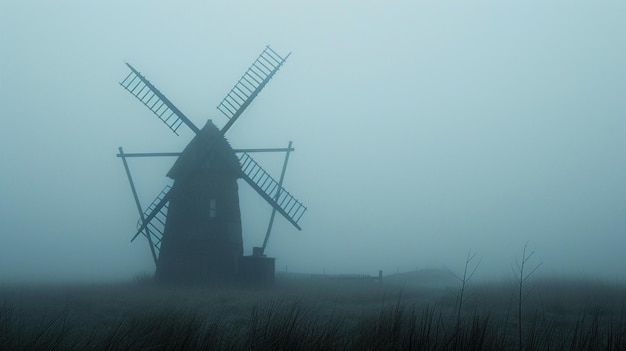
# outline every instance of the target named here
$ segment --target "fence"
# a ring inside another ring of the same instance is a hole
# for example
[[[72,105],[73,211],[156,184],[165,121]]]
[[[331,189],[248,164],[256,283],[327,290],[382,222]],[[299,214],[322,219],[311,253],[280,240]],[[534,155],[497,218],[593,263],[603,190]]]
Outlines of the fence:
[[[374,276],[363,274],[328,274],[324,273],[320,274],[304,273],[278,272],[277,271],[277,275],[281,275],[287,277],[301,279],[315,279],[338,280],[376,280],[382,284],[383,278],[383,274],[382,270],[379,270],[378,275]]]

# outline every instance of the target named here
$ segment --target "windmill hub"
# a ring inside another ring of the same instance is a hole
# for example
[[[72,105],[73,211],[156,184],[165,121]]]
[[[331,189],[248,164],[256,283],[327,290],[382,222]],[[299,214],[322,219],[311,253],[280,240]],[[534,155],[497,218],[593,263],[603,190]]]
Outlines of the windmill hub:
[[[199,129],[155,87],[128,63],[131,72],[120,84],[154,113],[176,134],[179,127],[185,123],[196,134],[181,153],[154,153],[132,154],[124,153],[121,147],[118,156],[122,158],[140,216],[137,232],[133,240],[140,234],[147,238],[156,266],[155,278],[162,283],[207,284],[230,282],[240,279],[251,282],[267,283],[274,280],[274,258],[265,257],[264,252],[277,211],[299,230],[298,222],[306,210],[305,206],[282,187],[282,183],[291,147],[279,149],[256,149],[234,150],[224,136],[226,132],[284,63],[289,55],[283,58],[267,46],[217,107],[229,119],[221,130],[209,119],[203,128]],[[273,208],[263,246],[253,248],[253,256],[243,257],[243,240],[237,180],[242,178]],[[126,160],[129,157],[147,157],[152,156],[179,156],[167,174],[174,184],[165,188],[143,212]],[[270,176],[248,153],[261,151],[286,152],[285,160],[279,182]]]

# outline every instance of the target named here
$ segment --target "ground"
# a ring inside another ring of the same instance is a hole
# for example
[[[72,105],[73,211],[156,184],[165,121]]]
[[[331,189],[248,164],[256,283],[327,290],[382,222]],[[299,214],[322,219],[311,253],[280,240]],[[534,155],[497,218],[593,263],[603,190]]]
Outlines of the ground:
[[[465,300],[459,309],[458,298],[463,284],[446,271],[423,270],[384,277],[382,281],[351,276],[277,274],[276,285],[266,288],[238,287],[189,288],[157,287],[144,278],[131,282],[95,285],[4,286],[0,299],[0,349],[201,349],[381,349],[452,350],[473,349],[478,350],[519,349],[520,337],[524,349],[595,349],[623,350],[626,345],[626,285],[598,280],[538,277],[525,283],[524,290],[529,293],[520,306],[517,282],[470,282],[464,294]]]

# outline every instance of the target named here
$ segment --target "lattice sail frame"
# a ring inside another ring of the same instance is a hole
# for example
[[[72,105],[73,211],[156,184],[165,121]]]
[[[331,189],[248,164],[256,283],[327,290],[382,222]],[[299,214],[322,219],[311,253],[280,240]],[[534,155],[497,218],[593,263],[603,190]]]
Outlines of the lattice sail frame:
[[[128,63],[125,64],[132,70],[123,81],[118,83],[128,91],[147,107],[164,123],[177,135],[179,135],[177,131],[180,126],[184,123],[188,125],[196,134],[200,130],[153,85],[139,72]]]
[[[222,129],[222,133],[226,132],[260,92],[280,68],[291,54],[287,54],[284,58],[279,55],[267,45],[262,52],[242,76],[216,108],[225,115],[229,120]]]
[[[143,228],[148,230],[142,230],[143,236],[151,235],[151,239],[152,244],[157,251],[160,251],[160,245],[165,229],[165,224],[170,201],[166,201],[159,209],[150,221],[146,220],[145,227],[140,218],[137,223],[137,229]],[[159,205],[171,189],[171,185],[166,185],[160,193],[146,209],[144,212],[144,218],[148,218],[151,214]]]

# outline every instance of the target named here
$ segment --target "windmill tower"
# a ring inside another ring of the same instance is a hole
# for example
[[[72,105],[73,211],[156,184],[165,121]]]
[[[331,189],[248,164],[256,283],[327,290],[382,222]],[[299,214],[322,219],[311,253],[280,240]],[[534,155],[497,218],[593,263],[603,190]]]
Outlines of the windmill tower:
[[[122,158],[140,216],[137,232],[131,241],[141,234],[147,238],[157,268],[155,276],[158,282],[175,283],[207,284],[232,281],[241,276],[252,279],[260,275],[264,281],[273,281],[274,259],[265,257],[264,252],[276,212],[280,214],[299,230],[298,222],[306,210],[305,206],[282,187],[283,180],[289,154],[293,149],[290,142],[288,148],[262,149],[233,149],[224,135],[284,63],[289,56],[282,57],[267,46],[216,108],[228,118],[227,123],[220,129],[209,119],[201,129],[196,126],[138,71],[127,63],[130,73],[120,84],[147,107],[176,134],[179,127],[184,124],[196,134],[181,153],[125,153],[120,146],[118,157]],[[237,179],[243,179],[273,208],[263,246],[254,248],[252,257],[243,257],[243,243]],[[144,212],[141,207],[126,159],[130,157],[151,157],[155,156],[178,156],[177,160],[166,175],[174,181],[172,186],[167,185]],[[254,152],[286,152],[285,159],[279,182],[270,176],[249,154]]]

